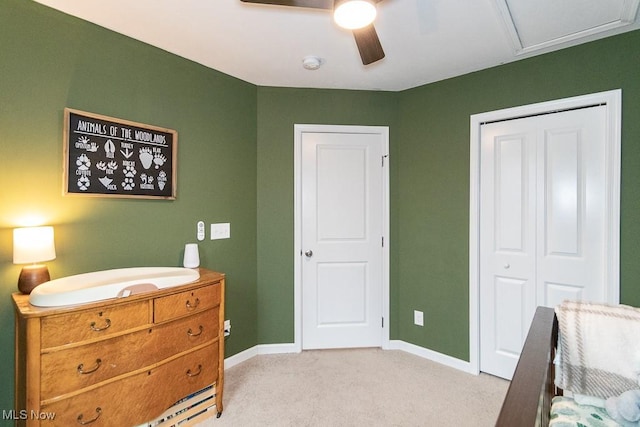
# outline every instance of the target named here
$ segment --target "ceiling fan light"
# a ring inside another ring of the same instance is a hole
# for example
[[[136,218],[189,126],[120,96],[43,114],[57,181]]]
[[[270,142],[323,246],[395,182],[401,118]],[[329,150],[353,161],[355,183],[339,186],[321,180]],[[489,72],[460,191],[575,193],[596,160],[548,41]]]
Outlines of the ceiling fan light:
[[[334,16],[335,22],[341,27],[352,30],[362,28],[367,26],[373,22],[376,16],[376,7],[372,0],[347,0],[335,3]]]

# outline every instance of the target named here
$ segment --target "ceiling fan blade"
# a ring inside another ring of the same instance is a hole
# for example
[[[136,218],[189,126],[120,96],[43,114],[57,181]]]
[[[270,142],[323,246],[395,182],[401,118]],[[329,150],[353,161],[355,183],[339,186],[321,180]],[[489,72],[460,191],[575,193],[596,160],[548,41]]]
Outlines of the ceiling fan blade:
[[[367,65],[382,59],[386,56],[385,55],[376,31],[372,23],[368,26],[357,30],[353,30],[353,32],[355,39],[363,64]]]
[[[289,6],[311,8],[331,10],[333,9],[334,0],[240,0],[247,3],[267,4],[274,5]]]

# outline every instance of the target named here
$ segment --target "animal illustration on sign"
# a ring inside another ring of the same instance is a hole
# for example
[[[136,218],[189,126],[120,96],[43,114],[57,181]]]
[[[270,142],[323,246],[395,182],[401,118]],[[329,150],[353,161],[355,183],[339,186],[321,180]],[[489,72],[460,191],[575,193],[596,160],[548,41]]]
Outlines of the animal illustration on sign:
[[[67,124],[65,141],[68,154],[66,166],[68,191],[79,193],[91,193],[151,197],[173,197],[173,161],[175,156],[176,132],[171,130],[73,110],[65,109]],[[94,174],[101,185],[92,185]]]

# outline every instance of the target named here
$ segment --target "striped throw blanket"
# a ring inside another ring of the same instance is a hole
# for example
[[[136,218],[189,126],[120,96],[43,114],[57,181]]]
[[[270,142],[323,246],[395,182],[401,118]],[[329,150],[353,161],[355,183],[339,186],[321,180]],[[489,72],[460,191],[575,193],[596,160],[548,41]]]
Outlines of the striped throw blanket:
[[[605,399],[612,396],[617,396],[625,391],[639,388],[640,376],[640,309],[623,305],[613,306],[570,301],[565,301],[555,309],[559,324],[559,353],[557,363],[556,385],[561,388],[576,393]]]

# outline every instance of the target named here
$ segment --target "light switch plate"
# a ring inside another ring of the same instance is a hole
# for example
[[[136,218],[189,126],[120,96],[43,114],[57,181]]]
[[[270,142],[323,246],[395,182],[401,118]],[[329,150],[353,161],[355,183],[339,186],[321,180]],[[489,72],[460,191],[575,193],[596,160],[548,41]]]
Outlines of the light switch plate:
[[[226,239],[230,238],[230,223],[219,223],[217,224],[211,224],[211,231],[210,235],[212,240],[221,239]]]

